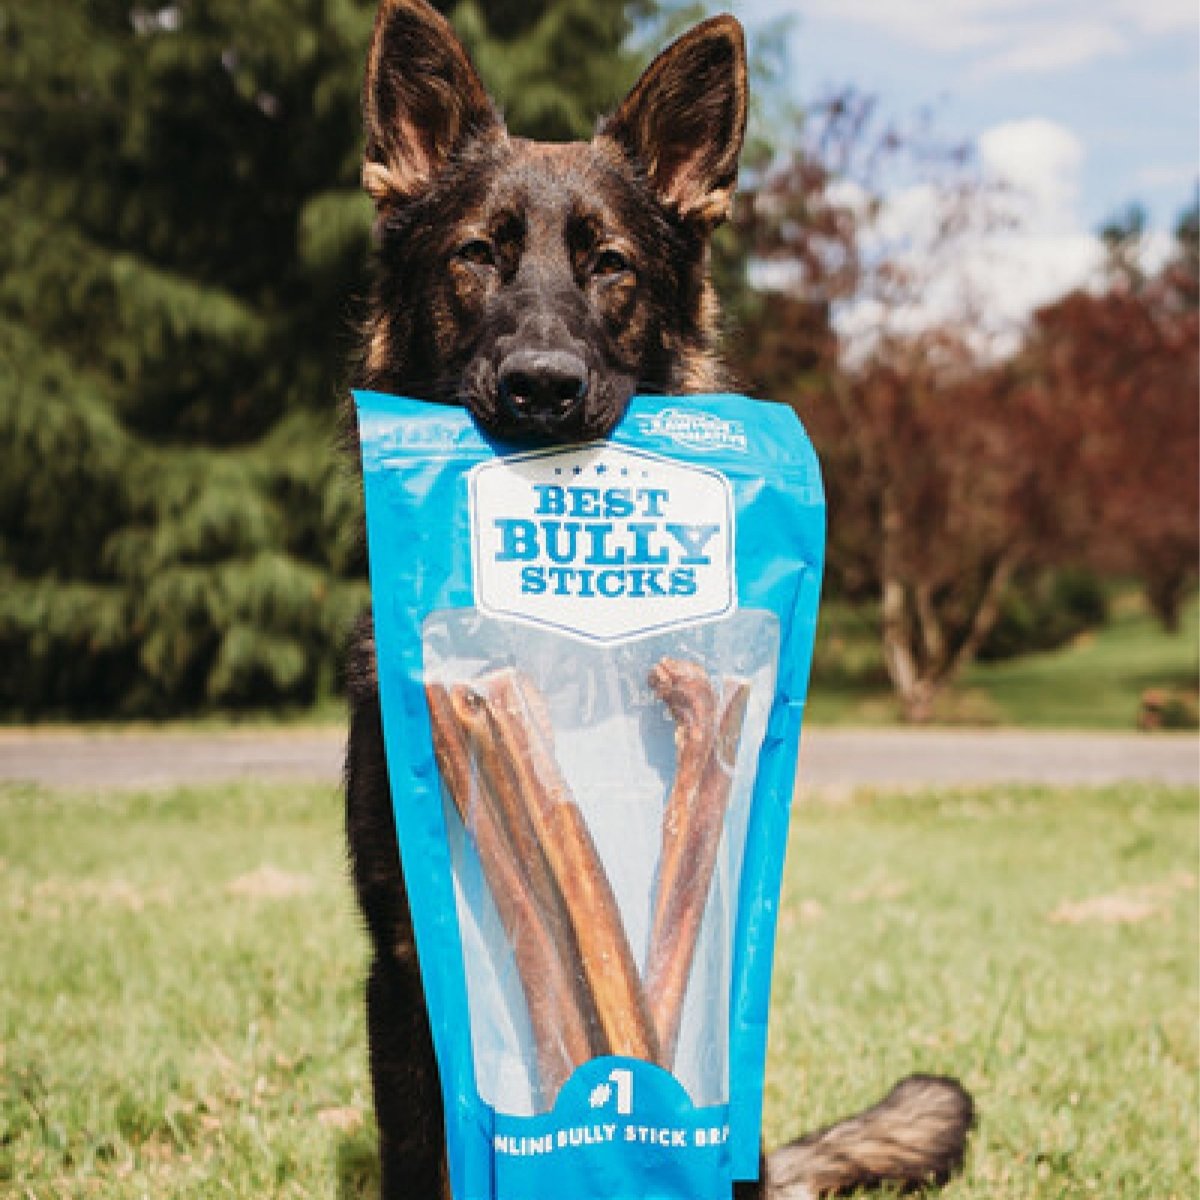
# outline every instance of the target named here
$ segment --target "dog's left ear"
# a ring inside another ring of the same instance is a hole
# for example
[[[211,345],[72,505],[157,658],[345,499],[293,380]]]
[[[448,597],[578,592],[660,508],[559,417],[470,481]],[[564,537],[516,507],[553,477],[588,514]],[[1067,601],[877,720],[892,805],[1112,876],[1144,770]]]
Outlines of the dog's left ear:
[[[458,150],[474,137],[502,134],[503,125],[465,51],[446,19],[424,0],[381,0],[368,58],[363,99],[366,144],[362,177],[363,187],[378,204],[407,200],[426,186]]]
[[[671,45],[653,61],[615,113],[600,127],[599,136],[614,140],[647,174],[665,204],[686,220],[710,230],[727,217],[736,183],[738,158],[744,135],[747,105],[747,73],[744,35],[739,21],[726,14],[704,21]]]

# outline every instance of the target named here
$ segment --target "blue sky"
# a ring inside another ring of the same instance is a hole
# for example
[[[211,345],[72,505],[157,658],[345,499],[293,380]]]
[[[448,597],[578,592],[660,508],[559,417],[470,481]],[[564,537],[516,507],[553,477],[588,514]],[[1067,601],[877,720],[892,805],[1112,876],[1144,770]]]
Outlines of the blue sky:
[[[789,13],[795,21],[790,43],[795,93],[802,99],[848,81],[879,95],[888,111],[902,117],[932,103],[938,115],[938,128],[949,136],[974,138],[997,126],[1033,118],[1060,126],[1078,142],[1076,218],[1089,230],[1132,199],[1147,204],[1154,226],[1166,230],[1195,192],[1200,136],[1200,4],[1192,0],[743,0],[733,7],[748,23]]]
[[[1144,249],[1149,266],[1169,252],[1177,215],[1195,197],[1200,166],[1200,2],[1196,0],[733,0],[732,8],[751,29],[775,17],[790,16],[790,90],[801,103],[849,83],[880,97],[884,114],[900,121],[932,108],[937,133],[951,142],[972,142],[984,173],[1012,189],[1020,221],[1011,232],[966,238],[941,262],[929,255],[921,301],[899,315],[916,325],[971,304],[986,316],[990,331],[1011,339],[1031,310],[1068,290],[1101,281],[1104,254],[1095,232],[1105,219],[1137,200],[1149,210],[1151,232]],[[936,207],[927,188],[901,186],[889,197],[882,221],[892,235],[911,240],[913,262],[922,260],[922,236]],[[843,325],[874,330],[882,319],[878,311],[863,303],[843,316]]]

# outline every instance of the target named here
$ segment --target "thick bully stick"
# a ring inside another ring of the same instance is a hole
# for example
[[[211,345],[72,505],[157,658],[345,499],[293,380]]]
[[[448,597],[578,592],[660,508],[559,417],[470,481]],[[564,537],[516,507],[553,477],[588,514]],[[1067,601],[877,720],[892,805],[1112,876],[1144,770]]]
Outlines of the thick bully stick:
[[[472,685],[456,684],[443,691],[449,713],[456,724],[460,740],[466,742],[462,762],[468,773],[473,760],[485,793],[493,804],[501,827],[505,832],[522,875],[551,933],[560,947],[562,961],[569,966],[573,961],[569,923],[560,894],[554,882],[527,809],[514,786],[504,749],[491,732],[479,697]]]
[[[661,861],[646,973],[646,990],[662,1055],[660,1063],[669,1070],[673,1064],[684,1000],[719,849],[750,689],[748,680],[725,678],[719,705],[714,705],[711,684],[699,666],[665,658],[651,671],[650,685],[668,706],[677,724],[676,746],[677,758],[676,779],[664,818]],[[712,731],[706,737],[703,728],[706,718]],[[680,781],[691,791],[682,795]],[[699,765],[693,756],[702,755]]]
[[[500,813],[496,797],[481,780],[473,780],[467,741],[445,686],[431,683],[426,688],[435,754],[451,797],[475,844],[483,873],[511,947],[526,1001],[537,1054],[540,1084],[546,1104],[550,1106],[573,1069],[593,1056],[586,1019],[580,1007],[569,959],[562,955],[542,907],[518,859]]]
[[[542,698],[530,682],[512,669],[493,673],[462,689],[466,729],[481,773],[499,793],[507,784],[512,790],[511,803],[523,805],[570,917],[582,969],[603,1037],[601,1052],[658,1062],[658,1045],[646,999],[612,889],[584,820],[555,759]],[[503,762],[493,763],[482,750],[493,743]]]
[[[492,802],[501,827],[506,833],[519,871],[556,947],[558,960],[574,983],[577,1007],[588,1031],[592,1058],[608,1051],[581,960],[581,953],[565,895],[554,878],[540,829],[535,827],[528,799],[523,795],[509,746],[502,740],[489,716],[487,699],[479,691],[489,677],[476,684],[454,684],[448,692],[450,706],[482,786]],[[531,715],[534,730],[549,730],[549,716],[541,705]]]

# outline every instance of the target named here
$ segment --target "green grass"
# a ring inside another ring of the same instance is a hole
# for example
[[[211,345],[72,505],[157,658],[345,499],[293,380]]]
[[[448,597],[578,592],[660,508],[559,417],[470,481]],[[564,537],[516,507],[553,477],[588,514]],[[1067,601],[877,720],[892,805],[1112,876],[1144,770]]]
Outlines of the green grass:
[[[975,1093],[982,1116],[965,1177],[946,1190],[949,1200],[1193,1197],[1196,1193],[1197,1030],[1196,799],[1190,790],[1130,787],[1117,790],[994,789],[807,802],[798,808],[781,917],[766,1121],[773,1142],[871,1101],[904,1071],[935,1070],[959,1075]],[[239,787],[129,796],[0,789],[0,1194],[31,1200],[65,1197],[365,1197],[373,1194],[372,1144],[360,990],[364,950],[345,877],[338,798],[332,789]]]
[[[1065,726],[1081,724],[1096,728],[1133,729],[1142,692],[1151,688],[1196,688],[1200,672],[1200,607],[1195,600],[1186,608],[1179,634],[1166,634],[1144,609],[1128,600],[1117,605],[1110,621],[1103,629],[1084,635],[1062,650],[991,664],[978,664],[964,678],[964,687],[984,690],[1003,722],[1035,726]]]
[[[953,1200],[1082,1197],[1166,1199],[1196,1196],[1197,1025],[1196,813],[1194,792],[1129,787],[1117,790],[998,789],[858,798],[848,805],[813,805],[798,809],[785,892],[775,981],[767,1128],[773,1142],[802,1125],[826,1122],[871,1100],[899,1075],[919,1069],[960,1076],[975,1096],[982,1116],[965,1177],[945,1192]]]
[[[4,946],[0,1007],[0,1194],[27,1197],[267,1197],[358,1196],[353,1180],[369,1170],[371,1135],[361,1127],[369,1108],[363,1046],[361,986],[363,946],[345,877],[338,796],[333,788],[242,788],[174,792],[164,796],[64,795],[26,791],[0,791],[0,941]]]
[[[1148,688],[1195,689],[1200,685],[1200,601],[1195,596],[1185,608],[1180,633],[1166,634],[1134,593],[1117,597],[1109,623],[1060,649],[999,662],[975,664],[939,702],[936,719],[944,723],[1059,728],[1134,730],[1142,693]],[[875,629],[868,616],[833,603],[823,611],[808,709],[810,719],[819,724],[891,724],[900,718],[884,674]]]

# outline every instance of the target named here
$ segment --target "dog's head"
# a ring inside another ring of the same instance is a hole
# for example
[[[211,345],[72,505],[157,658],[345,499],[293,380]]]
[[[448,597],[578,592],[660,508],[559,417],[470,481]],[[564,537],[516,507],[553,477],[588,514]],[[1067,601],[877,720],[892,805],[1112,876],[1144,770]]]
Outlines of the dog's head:
[[[590,142],[547,144],[510,137],[450,25],[422,0],[384,0],[376,20],[364,91],[366,142],[363,183],[377,207],[377,277],[364,350],[365,382],[376,387],[467,406],[489,432],[508,437],[565,440],[603,436],[616,424],[635,390],[682,392],[712,389],[719,383],[713,346],[716,307],[706,273],[708,235],[726,217],[733,193],[746,113],[746,66],[741,26],[731,17],[716,17],[696,27],[659,56]]]

